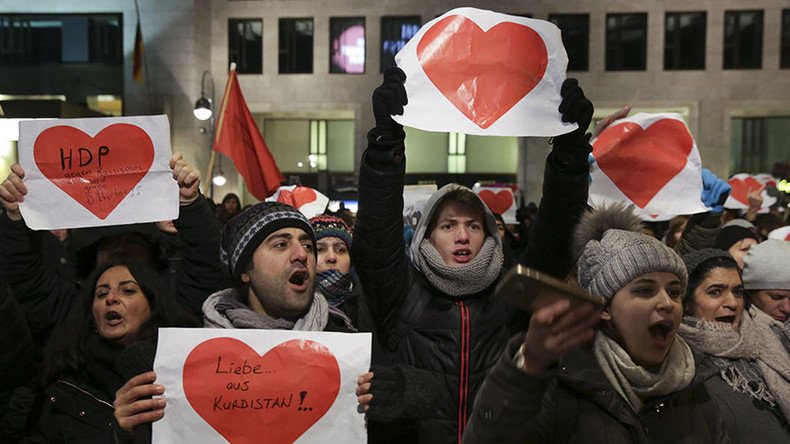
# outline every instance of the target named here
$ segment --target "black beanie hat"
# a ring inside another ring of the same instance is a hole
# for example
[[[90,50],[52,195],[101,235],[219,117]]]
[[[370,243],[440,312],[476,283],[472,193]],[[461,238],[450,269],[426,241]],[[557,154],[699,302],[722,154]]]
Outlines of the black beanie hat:
[[[737,225],[730,225],[723,228],[717,237],[714,243],[714,247],[726,251],[736,243],[741,240],[747,238],[752,238],[759,242],[759,238],[753,230]]]

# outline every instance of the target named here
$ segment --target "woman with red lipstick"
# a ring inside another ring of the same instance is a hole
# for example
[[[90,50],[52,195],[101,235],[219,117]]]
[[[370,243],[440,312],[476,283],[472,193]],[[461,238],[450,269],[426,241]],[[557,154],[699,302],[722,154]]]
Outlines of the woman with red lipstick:
[[[790,442],[790,376],[790,357],[772,327],[774,323],[770,317],[756,308],[745,309],[747,300],[736,260],[726,252],[716,249],[704,249],[684,255],[684,260],[689,271],[689,283],[684,307],[685,315],[679,333],[692,348],[708,355],[719,370],[718,377],[710,379],[711,395],[721,404],[725,406],[722,410],[726,423],[730,424],[731,436],[735,442],[747,442],[758,436],[766,442]],[[790,338],[784,337],[786,343]]]
[[[562,300],[534,311],[527,332],[512,340],[481,388],[464,439],[464,443],[513,442],[567,442],[624,443],[645,442],[709,443],[726,441],[728,437],[717,406],[712,400],[706,382],[716,370],[703,356],[699,359],[676,333],[682,317],[682,303],[687,279],[686,266],[675,252],[658,240],[638,232],[642,225],[629,206],[616,205],[584,214],[576,231],[579,285],[588,292],[602,296],[607,302],[602,312],[587,304]]]
[[[129,377],[151,369],[158,327],[190,325],[183,321],[179,309],[171,305],[156,271],[139,261],[129,258],[118,258],[100,265],[87,281],[80,305],[74,316],[55,338],[44,364],[43,379],[44,387],[43,404],[32,439],[40,439],[44,442],[69,442],[102,443],[113,442],[114,408],[113,404],[116,392]]]

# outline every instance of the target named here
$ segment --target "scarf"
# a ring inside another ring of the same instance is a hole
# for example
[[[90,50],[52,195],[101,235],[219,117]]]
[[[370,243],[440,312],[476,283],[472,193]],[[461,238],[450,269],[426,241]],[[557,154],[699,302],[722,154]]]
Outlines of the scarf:
[[[501,245],[493,236],[487,236],[481,249],[472,261],[458,266],[448,266],[444,261],[439,253],[428,239],[423,239],[419,247],[419,256],[415,262],[415,266],[422,272],[430,283],[447,295],[454,297],[460,297],[478,293],[492,284],[498,277],[503,267],[504,257]]]
[[[108,400],[114,400],[116,391],[126,382],[116,370],[115,361],[124,349],[123,346],[117,345],[104,340],[97,334],[92,334],[87,339],[85,345],[85,350],[86,360],[81,372],[82,379],[87,382],[93,387],[100,390],[106,395]]]
[[[231,288],[213,294],[206,300],[203,306],[204,318],[204,327],[213,328],[243,328],[309,331],[323,331],[327,324],[329,313],[329,304],[320,292],[315,292],[313,301],[307,313],[295,322],[284,319],[275,319],[265,314],[254,311],[238,300],[235,289]]]
[[[695,374],[695,362],[689,346],[677,335],[658,372],[653,373],[634,363],[626,351],[612,339],[598,330],[593,347],[595,357],[606,377],[618,393],[627,401],[634,411],[638,413],[644,405],[643,399],[651,397],[657,397],[680,391],[689,385]]]
[[[734,330],[731,324],[715,322],[707,322],[693,318],[685,318],[679,333],[695,348],[714,357],[713,361],[719,367],[722,378],[735,390],[766,402],[772,406],[778,406],[786,420],[790,419],[790,357],[775,332],[773,327],[777,322],[755,307],[743,313],[740,330]]]
[[[330,269],[317,274],[316,281],[317,287],[327,300],[330,306],[337,307],[343,304],[346,300],[353,292],[353,277],[351,273],[342,273],[338,270]]]

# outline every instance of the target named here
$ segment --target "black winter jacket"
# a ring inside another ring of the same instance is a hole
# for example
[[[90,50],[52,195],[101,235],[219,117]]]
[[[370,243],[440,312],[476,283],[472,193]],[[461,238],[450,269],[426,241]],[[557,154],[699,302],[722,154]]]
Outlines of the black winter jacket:
[[[482,292],[460,299],[453,299],[433,286],[410,264],[405,251],[402,216],[405,163],[403,131],[388,141],[374,130],[368,134],[369,144],[360,169],[359,203],[352,250],[352,260],[362,282],[381,345],[392,354],[393,361],[429,371],[434,375],[440,395],[435,398],[435,416],[417,420],[416,427],[419,442],[432,443],[459,442],[477,392],[485,377],[515,329],[511,327],[525,316],[492,295],[496,282]],[[576,221],[586,206],[589,145],[583,140],[575,147],[555,147],[546,164],[543,198],[527,251],[525,264],[563,278],[571,268],[571,234]]]
[[[635,413],[628,403],[614,390],[589,349],[577,349],[565,356],[554,370],[538,376],[528,374],[516,367],[514,360],[516,350],[523,342],[525,334],[520,334],[511,341],[481,389],[470,421],[463,438],[464,444],[489,443],[681,443],[695,444],[730,442],[728,427],[722,419],[720,407],[711,396],[709,381],[717,372],[716,367],[703,355],[695,355],[696,374],[689,386],[678,392],[665,396],[646,400],[641,412]]]

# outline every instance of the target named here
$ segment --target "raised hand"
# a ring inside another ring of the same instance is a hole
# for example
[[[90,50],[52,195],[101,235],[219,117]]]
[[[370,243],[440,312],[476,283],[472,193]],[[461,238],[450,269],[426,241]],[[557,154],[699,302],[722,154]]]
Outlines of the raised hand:
[[[580,128],[570,133],[555,137],[556,141],[571,141],[584,136],[592,120],[594,109],[592,102],[586,97],[582,89],[575,78],[568,78],[563,83],[561,87],[561,92],[562,100],[558,108],[563,122],[577,123]]]
[[[524,359],[520,365],[523,370],[529,373],[538,374],[545,372],[563,356],[575,347],[589,342],[594,338],[596,326],[600,320],[600,313],[590,302],[572,306],[569,300],[564,299],[538,309],[532,316],[521,351]]]
[[[29,192],[23,181],[25,174],[24,169],[18,164],[15,163],[11,165],[11,171],[6,179],[0,185],[0,199],[9,219],[17,221],[22,218],[19,209],[19,203],[24,201],[24,196]]]
[[[408,102],[404,83],[406,79],[406,75],[400,68],[392,67],[384,71],[382,84],[374,90],[372,98],[373,111],[377,129],[386,131],[396,128],[397,123],[392,119],[392,115],[403,115],[403,108]]]
[[[188,163],[183,157],[183,153],[177,152],[172,155],[169,165],[173,172],[173,177],[177,182],[179,186],[179,200],[182,205],[188,204],[197,199],[199,193],[200,177],[200,172],[193,166]]]

